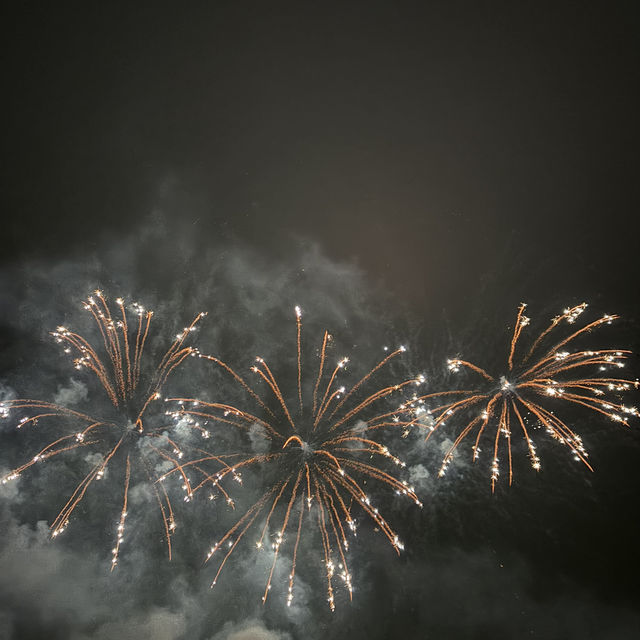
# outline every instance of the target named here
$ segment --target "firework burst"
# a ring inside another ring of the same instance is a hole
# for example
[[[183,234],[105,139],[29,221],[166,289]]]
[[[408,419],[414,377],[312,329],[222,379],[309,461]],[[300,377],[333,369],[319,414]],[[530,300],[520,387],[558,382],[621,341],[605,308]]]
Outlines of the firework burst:
[[[624,405],[619,401],[619,395],[632,388],[638,388],[638,382],[609,376],[606,371],[622,368],[630,352],[626,350],[607,349],[595,350],[572,349],[577,339],[602,325],[611,324],[618,316],[606,315],[570,332],[563,338],[553,341],[556,328],[563,324],[574,325],[587,307],[586,302],[564,310],[535,338],[528,349],[522,349],[522,354],[518,356],[521,334],[531,321],[524,313],[526,305],[522,303],[519,308],[509,347],[506,365],[500,375],[492,375],[479,366],[459,358],[448,359],[448,369],[454,374],[465,368],[477,375],[483,384],[475,389],[439,391],[419,398],[418,404],[429,416],[427,440],[437,429],[462,417],[463,426],[444,458],[438,475],[443,476],[452,460],[455,451],[464,439],[476,433],[471,455],[475,462],[480,456],[480,443],[484,436],[489,440],[491,448],[491,487],[493,492],[500,473],[500,447],[507,454],[509,485],[513,479],[512,456],[512,438],[514,430],[525,439],[532,468],[537,471],[542,467],[530,432],[541,427],[556,441],[568,447],[576,460],[581,461],[591,470],[587,453],[581,439],[555,411],[565,405],[579,405],[628,427],[628,417],[638,416],[637,408]],[[435,400],[442,403],[425,411],[424,405]]]
[[[253,529],[257,532],[254,543],[258,550],[270,547],[273,556],[262,599],[266,603],[281,548],[288,544],[291,554],[291,567],[288,576],[287,606],[292,603],[299,545],[306,523],[315,521],[319,534],[329,607],[335,610],[334,579],[340,579],[352,598],[352,579],[347,557],[350,537],[356,534],[356,510],[369,517],[398,553],[404,548],[396,533],[374,505],[362,485],[373,480],[422,506],[412,488],[384,469],[381,463],[404,466],[385,446],[370,435],[369,431],[388,425],[413,422],[414,418],[400,419],[409,408],[380,413],[378,401],[424,380],[415,378],[366,392],[373,376],[389,362],[404,351],[404,346],[390,353],[348,390],[336,381],[349,360],[343,357],[333,368],[327,366],[327,353],[332,337],[325,331],[318,353],[318,364],[306,385],[302,360],[301,333],[301,310],[296,306],[296,382],[289,391],[283,391],[272,371],[263,358],[257,357],[251,371],[266,392],[258,392],[226,363],[212,356],[201,356],[221,368],[240,385],[255,408],[249,410],[219,402],[206,402],[185,398],[167,399],[178,404],[173,414],[176,420],[199,424],[203,421],[259,436],[265,446],[262,453],[231,452],[215,456],[208,454],[182,465],[182,470],[214,464],[215,472],[200,471],[206,476],[193,490],[208,487],[221,492],[230,506],[235,505],[226,482],[242,482],[242,472],[255,468],[267,479],[265,492],[241,514],[235,524],[208,550],[207,561],[223,552],[211,586],[216,584],[223,568],[243,538]]]
[[[23,399],[6,401],[0,405],[0,417],[8,418],[11,412],[22,414],[17,426],[20,431],[35,426],[44,419],[61,418],[48,426],[60,429],[59,433],[33,456],[2,479],[3,483],[16,479],[29,468],[52,459],[63,453],[82,450],[92,453],[99,460],[77,486],[51,525],[51,536],[56,537],[68,526],[71,516],[93,483],[104,478],[108,469],[123,482],[122,505],[116,529],[116,542],[112,552],[111,570],[116,567],[125,529],[130,485],[135,474],[153,486],[163,521],[168,552],[171,558],[171,536],[176,526],[173,509],[167,491],[155,483],[156,476],[150,456],[179,470],[183,452],[174,440],[166,435],[166,427],[150,426],[146,421],[155,402],[161,398],[161,390],[169,377],[187,357],[197,355],[197,349],[185,345],[185,341],[205,314],[201,313],[177,335],[157,366],[149,371],[143,364],[153,313],[135,302],[129,306],[136,320],[130,322],[124,299],[115,299],[115,307],[111,307],[99,289],[82,304],[95,322],[100,338],[93,342],[62,325],[50,334],[73,359],[76,370],[88,370],[97,380],[112,409],[108,418],[100,417],[46,401]],[[92,404],[100,406],[101,399],[95,398]]]

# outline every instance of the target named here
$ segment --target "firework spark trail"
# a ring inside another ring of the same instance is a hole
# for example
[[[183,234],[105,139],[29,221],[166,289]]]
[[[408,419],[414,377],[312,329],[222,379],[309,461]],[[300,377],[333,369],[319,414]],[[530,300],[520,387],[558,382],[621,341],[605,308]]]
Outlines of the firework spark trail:
[[[522,431],[532,468],[540,471],[541,465],[530,431],[541,425],[553,439],[570,448],[574,458],[593,470],[587,459],[588,455],[579,436],[552,410],[544,406],[545,401],[552,399],[584,407],[627,426],[629,416],[638,417],[638,409],[604,397],[607,393],[617,395],[639,386],[638,382],[609,376],[604,373],[611,367],[622,368],[630,352],[626,350],[610,349],[565,351],[577,338],[605,324],[610,324],[619,317],[607,314],[575,330],[551,346],[544,347],[555,328],[564,322],[572,326],[587,307],[585,303],[563,310],[535,339],[524,357],[517,361],[516,356],[522,331],[531,321],[523,314],[526,306],[523,302],[519,307],[509,349],[506,372],[500,376],[494,376],[475,364],[458,358],[448,360],[448,368],[453,374],[464,368],[480,375],[486,382],[484,389],[436,392],[414,399],[413,406],[429,419],[427,440],[439,428],[456,418],[461,418],[463,426],[444,458],[439,475],[444,475],[458,446],[477,427],[475,442],[472,448],[474,461],[479,458],[481,438],[495,421],[495,431],[492,444],[491,487],[493,492],[500,473],[499,454],[502,439],[508,458],[509,485],[513,479],[512,456],[512,426]],[[426,410],[426,403],[434,401],[443,403]],[[448,396],[456,397],[452,402]]]
[[[269,452],[259,455],[243,452],[214,456],[205,454],[197,460],[185,462],[181,470],[208,462],[216,463],[216,471],[208,473],[217,489],[226,478],[238,481],[241,470],[255,468],[273,474],[266,491],[208,551],[206,562],[226,544],[226,551],[219,565],[211,586],[217,584],[221,571],[240,542],[257,522],[263,524],[255,547],[263,549],[266,532],[277,522],[271,544],[273,555],[262,598],[263,604],[268,599],[282,545],[292,543],[291,569],[288,574],[287,606],[292,604],[299,545],[306,522],[302,512],[314,510],[321,542],[321,551],[326,575],[327,599],[331,610],[335,608],[334,576],[337,565],[340,577],[351,598],[352,580],[346,555],[349,545],[348,534],[355,535],[356,523],[351,511],[358,505],[386,537],[398,554],[404,548],[398,536],[373,504],[361,485],[368,480],[376,481],[421,505],[412,487],[378,466],[376,460],[387,459],[399,467],[405,465],[384,446],[367,435],[370,424],[380,429],[383,416],[395,416],[397,421],[387,420],[390,425],[411,424],[415,421],[413,406],[406,403],[392,412],[378,413],[364,421],[366,409],[411,384],[418,385],[425,381],[421,376],[363,394],[366,383],[386,364],[404,351],[404,347],[397,349],[377,364],[346,393],[344,387],[333,388],[336,378],[349,360],[342,358],[331,372],[324,370],[330,336],[325,331],[319,353],[319,363],[308,388],[304,384],[302,357],[302,335],[301,310],[296,306],[296,389],[285,394],[265,360],[259,357],[251,369],[265,385],[278,410],[270,412],[266,399],[227,364],[211,356],[200,356],[216,364],[233,377],[265,413],[260,417],[250,411],[219,402],[206,402],[191,398],[168,398],[167,402],[178,403],[173,418],[182,422],[206,420],[221,428],[230,427],[244,434],[254,425],[261,425],[260,434],[269,447]],[[286,401],[295,398],[300,414],[294,419]],[[289,528],[296,532],[291,542],[286,539]],[[171,468],[161,480],[180,471]],[[194,491],[210,484],[205,478]],[[311,401],[304,401],[307,392]]]
[[[197,355],[198,351],[184,343],[205,313],[198,314],[192,323],[178,334],[150,376],[141,385],[143,356],[153,314],[137,303],[130,305],[138,320],[129,324],[124,299],[115,299],[117,314],[113,313],[102,292],[97,290],[83,302],[83,307],[93,317],[99,333],[98,346],[79,334],[65,327],[59,327],[51,333],[57,343],[61,344],[65,353],[72,354],[75,368],[88,370],[96,377],[119,418],[102,419],[56,404],[41,400],[19,399],[3,402],[0,414],[6,419],[12,411],[29,413],[19,420],[18,429],[36,425],[42,419],[56,417],[66,419],[63,428],[72,431],[49,442],[31,459],[14,469],[2,479],[3,483],[15,479],[32,466],[66,452],[84,448],[101,454],[102,458],[81,481],[51,524],[51,534],[54,538],[65,530],[75,509],[83,499],[93,482],[101,480],[110,466],[117,470],[123,467],[123,505],[117,527],[116,544],[113,550],[111,569],[116,567],[124,533],[129,490],[134,471],[141,470],[148,481],[152,479],[151,466],[141,444],[141,437],[148,438],[148,448],[180,472],[189,496],[189,481],[180,461],[183,453],[174,441],[165,437],[166,429],[173,425],[151,428],[143,424],[152,403],[160,398],[160,391],[173,371],[189,356]],[[171,502],[164,486],[160,490],[153,484],[163,521],[169,557],[171,559],[171,535],[176,526]],[[157,447],[150,443],[152,438],[157,443]],[[171,452],[163,450],[168,444]]]

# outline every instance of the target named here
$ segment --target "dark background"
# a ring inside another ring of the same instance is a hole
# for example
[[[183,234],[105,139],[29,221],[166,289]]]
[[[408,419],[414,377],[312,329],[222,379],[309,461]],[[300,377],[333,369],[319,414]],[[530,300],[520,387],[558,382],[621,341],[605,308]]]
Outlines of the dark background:
[[[3,364],[11,372],[18,358],[13,304],[23,283],[27,300],[33,268],[102,256],[106,246],[135,247],[142,227],[158,225],[171,240],[140,266],[139,284],[174,265],[173,250],[223,259],[238,247],[269,264],[295,265],[311,242],[330,263],[358,269],[407,325],[403,330],[416,340],[416,361],[440,361],[451,346],[464,353],[501,344],[519,301],[526,300],[541,323],[567,304],[588,300],[596,312],[622,313],[624,322],[608,339],[639,351],[640,306],[637,295],[639,239],[636,222],[640,192],[636,159],[639,140],[637,79],[639,22],[633,3],[455,3],[282,3],[219,2],[206,4],[41,6],[24,2],[4,13],[4,148],[2,202]],[[451,478],[433,501],[434,517],[404,515],[408,553],[394,564],[390,557],[364,570],[362,592],[333,619],[312,599],[296,623],[269,612],[254,624],[253,638],[320,633],[327,637],[416,638],[631,638],[640,632],[637,502],[639,441],[636,433],[591,419],[583,422],[598,472],[563,471],[561,451],[550,450],[549,470],[491,498],[484,480],[460,482],[453,500]],[[39,620],[31,637],[45,637],[58,618],[35,601],[18,607],[9,597],[6,637],[21,637],[20,616]],[[243,616],[211,605],[194,637],[232,637]],[[57,612],[67,626],[60,637],[102,637],[105,628],[77,625],[72,613]],[[140,611],[179,610],[184,602],[156,599],[154,583],[145,582],[148,593]],[[166,290],[180,287],[179,272],[172,271]],[[633,356],[631,377],[638,376],[638,358]],[[238,586],[236,602],[251,598]]]

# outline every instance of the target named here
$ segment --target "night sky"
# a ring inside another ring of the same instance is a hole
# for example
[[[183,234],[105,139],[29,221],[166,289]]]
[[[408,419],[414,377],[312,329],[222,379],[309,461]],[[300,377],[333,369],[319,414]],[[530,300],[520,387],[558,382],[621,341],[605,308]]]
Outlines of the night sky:
[[[633,349],[625,375],[640,377],[639,237],[640,183],[637,176],[639,28],[634,2],[257,3],[220,1],[209,3],[43,7],[21,2],[4,15],[4,156],[0,272],[0,401],[29,396],[101,409],[86,374],[76,372],[47,334],[59,324],[88,328],[80,300],[99,285],[108,296],[141,301],[156,311],[153,353],[200,311],[208,311],[195,342],[245,372],[257,353],[280,366],[286,383],[295,365],[295,303],[303,307],[309,357],[326,327],[353,361],[352,376],[378,362],[384,345],[407,344],[408,355],[381,378],[424,373],[434,389],[451,383],[445,359],[456,354],[495,368],[502,364],[519,302],[525,301],[535,330],[568,305],[589,301],[588,319],[615,312],[622,320],[591,334],[586,345]],[[278,640],[305,638],[623,639],[640,637],[638,490],[640,486],[638,419],[627,428],[573,408],[568,417],[590,452],[594,473],[575,462],[564,448],[539,438],[543,469],[537,476],[528,466],[524,442],[516,443],[516,483],[490,492],[487,460],[471,467],[467,448],[442,481],[435,476],[455,426],[424,444],[419,433],[389,442],[407,461],[407,472],[425,505],[421,511],[380,491],[375,495],[407,546],[400,558],[363,517],[352,553],[354,603],[341,592],[334,615],[329,611],[319,570],[321,547],[303,543],[299,598],[287,609],[282,584],[262,607],[266,565],[246,546],[214,592],[208,589],[213,568],[200,565],[211,540],[230,520],[222,501],[180,506],[175,558],[168,564],[154,509],[138,509],[116,573],[108,572],[122,487],[89,495],[65,535],[50,542],[47,528],[84,471],[82,460],[57,460],[0,488],[0,638]],[[171,380],[176,392],[240,401],[238,394],[198,365],[188,365]],[[0,421],[0,476],[17,465],[41,442],[43,429],[20,440],[11,419]]]

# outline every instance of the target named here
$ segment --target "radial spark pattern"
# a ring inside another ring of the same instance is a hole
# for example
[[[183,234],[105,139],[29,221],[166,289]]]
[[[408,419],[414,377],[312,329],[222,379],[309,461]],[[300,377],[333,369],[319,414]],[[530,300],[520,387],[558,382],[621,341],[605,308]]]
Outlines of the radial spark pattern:
[[[436,429],[449,424],[463,424],[456,438],[445,456],[439,474],[444,475],[456,450],[463,440],[475,433],[472,455],[474,461],[480,457],[483,436],[490,442],[492,492],[500,474],[500,450],[506,454],[510,485],[513,477],[512,458],[512,436],[518,432],[525,440],[531,465],[537,472],[541,466],[532,435],[534,429],[542,428],[556,441],[568,447],[576,460],[581,461],[591,470],[587,453],[580,437],[560,415],[570,405],[586,408],[628,427],[628,417],[638,416],[637,408],[622,404],[619,398],[622,393],[634,387],[638,389],[638,382],[610,376],[607,371],[621,369],[630,351],[613,349],[587,350],[573,347],[580,337],[603,325],[612,323],[619,316],[605,315],[579,328],[572,328],[565,337],[553,339],[563,325],[574,325],[588,306],[584,303],[564,310],[531,342],[528,349],[521,347],[521,335],[531,320],[524,315],[524,302],[519,308],[504,368],[499,375],[492,375],[475,364],[458,358],[448,359],[448,369],[455,374],[465,368],[477,376],[481,384],[472,389],[437,392],[420,397],[414,405],[430,416],[428,439]],[[435,401],[440,403],[426,411],[424,407]]]
[[[155,368],[144,367],[144,356],[153,314],[136,303],[131,304],[129,315],[123,298],[115,299],[115,307],[110,307],[101,291],[97,291],[84,302],[84,308],[95,321],[98,340],[88,339],[65,327],[58,327],[51,335],[72,358],[76,370],[88,370],[99,383],[99,396],[90,396],[87,402],[90,408],[84,412],[42,400],[17,399],[0,404],[0,417],[7,418],[14,412],[21,415],[17,428],[21,430],[38,427],[49,440],[44,447],[2,479],[3,484],[14,480],[31,467],[54,459],[61,454],[81,450],[92,454],[93,466],[76,488],[51,525],[51,536],[56,537],[68,526],[71,516],[93,483],[104,478],[108,470],[122,491],[122,506],[116,526],[116,541],[112,554],[111,569],[115,568],[124,536],[130,484],[136,475],[153,486],[164,524],[168,553],[171,558],[171,535],[176,526],[173,509],[167,491],[155,482],[157,475],[153,468],[159,461],[179,470],[183,451],[167,433],[167,425],[147,424],[147,417],[161,395],[161,391],[168,378],[185,359],[198,353],[193,347],[184,345],[186,340],[204,314],[199,314],[192,323],[178,334]],[[110,407],[109,416],[96,415],[100,407]],[[107,396],[109,402],[104,403],[102,392]],[[49,418],[46,425],[37,423]],[[51,431],[56,432],[56,437],[51,438]]]
[[[264,358],[257,357],[251,371],[260,384],[255,388],[224,362],[211,356],[201,356],[221,368],[239,384],[253,408],[184,398],[169,399],[179,404],[173,413],[175,420],[199,425],[210,422],[218,429],[229,428],[260,438],[264,445],[262,453],[247,453],[248,445],[243,451],[204,456],[181,466],[184,472],[191,466],[215,465],[212,484],[206,476],[192,491],[206,487],[221,491],[229,505],[235,504],[230,494],[229,481],[241,483],[243,470],[257,469],[267,481],[262,495],[242,512],[234,525],[211,546],[206,560],[222,555],[212,585],[216,584],[225,565],[243,539],[252,531],[256,532],[254,543],[257,549],[269,549],[272,556],[262,601],[266,603],[280,551],[286,545],[291,553],[287,605],[292,603],[300,541],[309,524],[316,523],[323,568],[326,575],[327,597],[331,611],[335,607],[334,581],[337,576],[352,596],[352,579],[347,556],[350,538],[356,535],[356,512],[369,517],[398,553],[403,547],[396,533],[374,505],[363,485],[372,480],[421,505],[413,489],[384,468],[405,465],[369,432],[387,425],[396,425],[392,418],[407,423],[413,420],[400,420],[405,410],[380,412],[381,400],[409,386],[422,383],[421,377],[367,391],[376,375],[388,362],[404,351],[404,346],[391,352],[348,390],[336,382],[349,360],[343,358],[332,368],[326,365],[331,336],[325,331],[309,381],[303,374],[307,369],[302,363],[301,312],[296,307],[297,372],[291,389],[282,388]]]

